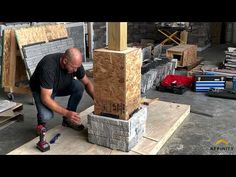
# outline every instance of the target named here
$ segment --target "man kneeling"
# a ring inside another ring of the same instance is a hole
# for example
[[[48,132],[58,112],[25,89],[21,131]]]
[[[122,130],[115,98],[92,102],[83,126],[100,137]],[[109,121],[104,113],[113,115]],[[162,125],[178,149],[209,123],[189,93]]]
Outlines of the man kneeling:
[[[38,124],[36,130],[40,132],[39,127],[43,126],[45,127],[46,122],[52,118],[53,118],[53,112],[56,112],[62,115],[63,117],[62,125],[78,130],[84,129],[84,127],[81,123],[80,117],[76,110],[79,103],[82,97],[85,88],[86,92],[90,95],[93,100],[94,96],[94,89],[93,85],[86,75],[84,68],[82,64],[82,54],[80,50],[76,48],[69,48],[64,53],[60,53],[50,54],[44,57],[38,64],[30,80],[30,87],[34,97],[35,103],[37,110],[37,118]],[[58,104],[54,99],[55,97],[60,96],[67,96],[70,95],[67,106],[67,109]]]

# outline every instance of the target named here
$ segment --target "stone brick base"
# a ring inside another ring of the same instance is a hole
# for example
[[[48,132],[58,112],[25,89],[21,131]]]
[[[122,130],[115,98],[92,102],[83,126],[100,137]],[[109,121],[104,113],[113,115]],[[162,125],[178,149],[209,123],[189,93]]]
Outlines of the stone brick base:
[[[142,108],[135,113],[134,113],[130,119],[126,121],[127,120],[116,119],[108,117],[96,115],[92,113],[91,112],[88,116],[88,141],[92,143],[107,147],[113,149],[119,150],[127,152],[131,150],[139,141],[141,139],[145,132],[146,123],[147,115],[147,108],[143,106]]]

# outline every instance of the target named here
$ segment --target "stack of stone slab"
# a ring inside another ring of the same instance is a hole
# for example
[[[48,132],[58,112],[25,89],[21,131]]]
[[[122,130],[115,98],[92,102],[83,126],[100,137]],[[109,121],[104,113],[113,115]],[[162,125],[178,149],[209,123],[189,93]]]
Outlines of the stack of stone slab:
[[[232,70],[236,70],[236,48],[234,47],[228,47],[228,49],[229,50],[225,51],[225,58],[224,65],[226,69]]]
[[[132,117],[128,120],[116,119],[108,117],[95,115],[96,114],[90,113],[88,116],[88,141],[92,143],[118,150],[124,151],[127,152],[131,150],[139,141],[141,139],[145,132],[146,121],[147,117],[147,107],[143,106],[142,106],[140,110],[133,114]]]
[[[176,62],[178,61],[174,59],[168,62],[167,61],[165,58],[154,61],[148,65],[150,65],[149,68],[142,68],[141,85],[141,93],[144,94],[148,90],[154,86],[158,86],[163,79],[164,79],[166,75],[175,73],[175,69],[177,65]]]
[[[64,53],[66,49],[71,48],[69,47],[74,47],[74,43],[72,38],[66,38],[68,39],[63,39],[50,42],[46,43],[32,45],[28,46],[25,46],[21,49],[23,49],[24,59],[27,70],[30,76],[32,75],[37,65],[41,59],[45,56],[49,54],[56,53]]]

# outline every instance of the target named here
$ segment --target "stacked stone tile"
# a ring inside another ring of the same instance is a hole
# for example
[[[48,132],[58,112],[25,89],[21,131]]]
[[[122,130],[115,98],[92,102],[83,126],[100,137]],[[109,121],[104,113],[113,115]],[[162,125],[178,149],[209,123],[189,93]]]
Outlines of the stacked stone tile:
[[[41,59],[45,56],[49,54],[60,52],[62,53],[66,51],[65,50],[71,47],[74,47],[74,43],[72,38],[66,38],[68,39],[63,39],[46,43],[27,46],[23,47],[23,50],[24,58],[27,70],[30,76],[32,75],[37,65]]]
[[[174,60],[170,62],[167,62],[165,58],[154,61],[148,65],[151,65],[147,68],[142,68],[141,85],[141,93],[144,94],[148,90],[154,86],[158,86],[163,79],[164,79],[166,75],[173,74],[175,73],[176,63],[178,61]]]
[[[232,47],[228,47],[228,49],[229,50],[225,51],[225,58],[224,65],[226,69],[232,70],[236,70],[236,48]]]
[[[88,116],[88,141],[92,143],[118,150],[124,151],[127,152],[131,150],[139,141],[141,139],[145,132],[146,121],[147,117],[147,108],[143,106],[142,108],[132,115],[132,116],[128,121],[119,119],[115,119],[110,117],[101,116],[90,113]]]

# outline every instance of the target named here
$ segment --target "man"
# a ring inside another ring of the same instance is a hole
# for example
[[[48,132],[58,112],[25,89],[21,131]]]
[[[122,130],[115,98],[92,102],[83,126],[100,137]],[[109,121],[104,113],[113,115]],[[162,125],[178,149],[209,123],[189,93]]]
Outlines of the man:
[[[82,64],[82,54],[80,50],[76,48],[68,48],[64,54],[60,53],[50,54],[44,57],[38,64],[30,80],[30,86],[35,102],[37,110],[37,116],[38,124],[36,130],[40,131],[41,127],[45,125],[47,121],[53,118],[53,112],[57,112],[63,116],[63,120],[62,125],[78,130],[84,129],[84,127],[81,123],[80,117],[76,110],[79,103],[82,97],[85,88],[87,93],[91,96],[92,100],[94,97],[94,89],[93,85],[86,75],[84,68]],[[67,96],[70,95],[67,106],[67,109],[63,107],[53,99],[57,96]]]

